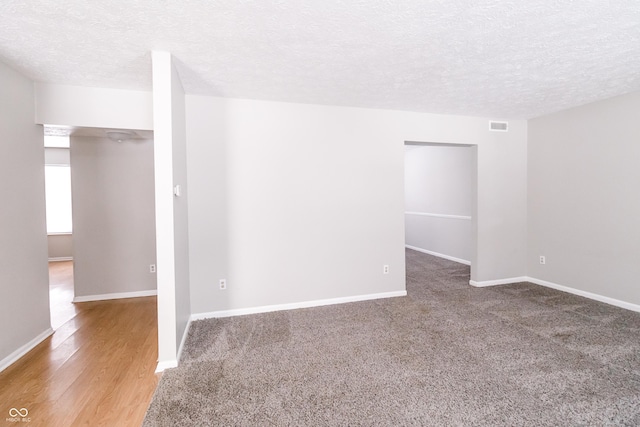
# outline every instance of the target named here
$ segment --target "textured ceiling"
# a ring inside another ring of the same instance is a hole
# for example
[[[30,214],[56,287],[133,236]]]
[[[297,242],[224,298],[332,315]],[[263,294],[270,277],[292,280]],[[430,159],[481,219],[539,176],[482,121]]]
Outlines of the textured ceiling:
[[[194,94],[471,115],[501,118],[528,118],[640,89],[640,4],[637,0],[529,1],[469,0],[266,0],[262,1],[230,0],[159,0],[45,1],[0,0],[0,59],[36,81],[78,85],[147,90],[151,88],[150,50],[168,50],[175,56],[186,92]]]

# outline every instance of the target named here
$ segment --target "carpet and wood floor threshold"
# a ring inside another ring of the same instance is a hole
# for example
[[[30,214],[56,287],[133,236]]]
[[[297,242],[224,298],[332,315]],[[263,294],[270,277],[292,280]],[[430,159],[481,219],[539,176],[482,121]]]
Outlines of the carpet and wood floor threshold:
[[[8,420],[10,408],[28,409],[29,426],[33,426],[243,425],[640,425],[640,314],[572,295],[526,283],[489,288],[468,287],[469,267],[407,250],[407,297],[195,322],[189,332],[180,367],[155,375],[157,356],[157,297],[80,303],[53,321],[55,333],[0,374],[0,421]],[[8,421],[6,425],[27,425]]]

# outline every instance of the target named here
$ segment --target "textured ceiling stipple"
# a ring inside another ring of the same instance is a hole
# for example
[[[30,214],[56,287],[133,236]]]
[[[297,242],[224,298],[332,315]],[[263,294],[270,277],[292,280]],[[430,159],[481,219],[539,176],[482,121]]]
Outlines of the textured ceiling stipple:
[[[507,118],[529,118],[640,89],[640,4],[637,0],[531,1],[479,0],[269,0],[259,1],[237,0],[108,0],[89,2],[84,0],[48,1],[1,0],[0,5],[0,60],[36,81],[87,86],[149,90],[151,86],[150,50],[168,50],[174,55],[185,90],[193,94]]]

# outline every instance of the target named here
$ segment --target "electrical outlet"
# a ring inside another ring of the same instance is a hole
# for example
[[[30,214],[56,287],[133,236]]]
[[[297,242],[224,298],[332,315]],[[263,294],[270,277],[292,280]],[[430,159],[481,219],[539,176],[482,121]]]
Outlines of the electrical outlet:
[[[383,274],[389,274],[389,265],[383,265]]]
[[[546,264],[546,257],[544,256],[540,256],[539,259],[539,263],[542,265]]]
[[[149,272],[152,273],[156,273],[156,265],[154,264],[150,264],[149,268]]]
[[[219,282],[219,286],[220,290],[225,290],[227,288],[226,279],[220,279]]]

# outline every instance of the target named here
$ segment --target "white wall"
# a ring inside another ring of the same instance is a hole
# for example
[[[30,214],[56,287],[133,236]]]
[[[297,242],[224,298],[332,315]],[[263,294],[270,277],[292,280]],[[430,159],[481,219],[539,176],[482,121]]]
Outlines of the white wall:
[[[185,94],[178,73],[172,63],[171,70],[171,108],[173,167],[173,179],[174,185],[180,185],[181,191],[180,197],[174,197],[174,245],[175,267],[175,285],[176,325],[177,330],[176,343],[179,351],[186,332],[191,313],[190,296],[189,251],[188,201],[189,189],[188,185],[185,98]]]
[[[70,150],[67,148],[59,148],[45,147],[45,165],[63,165],[70,166]]]
[[[0,313],[0,370],[6,366],[20,350],[24,350],[45,336],[50,329],[49,297],[45,208],[44,155],[42,128],[34,124],[34,100],[33,83],[5,65],[0,63],[0,156],[0,180],[2,184],[2,206],[0,214],[0,299],[2,306]]]
[[[36,123],[42,124],[86,127],[149,130],[153,129],[153,101],[151,92],[50,84],[44,83],[36,83],[35,87],[37,100],[35,117]]]
[[[472,225],[473,201],[475,181],[475,148],[468,146],[436,145],[406,145],[405,154],[405,243],[409,246],[452,259],[470,263],[473,246]]]
[[[166,52],[152,52],[154,113],[155,159],[156,206],[158,277],[158,306],[159,370],[176,365],[191,312],[189,278],[188,207],[188,193],[186,163],[185,96],[179,77],[172,63],[171,55]],[[181,190],[179,196],[174,194],[175,188],[179,185]]]
[[[73,236],[70,234],[49,234],[47,237],[48,255],[49,261],[68,260],[73,257]]]
[[[478,257],[472,269],[472,278],[478,282],[524,276],[526,251],[526,121],[511,121],[509,133],[489,132],[486,119],[351,108],[228,99],[187,95],[187,116],[188,166],[190,189],[189,212],[191,293],[192,312],[196,313],[401,291],[405,289],[404,274],[404,142],[409,141],[478,144],[477,197]],[[228,290],[217,290],[220,278],[228,279]],[[382,275],[383,264],[390,264],[391,274]]]
[[[156,290],[156,276],[149,272],[149,264],[155,264],[155,222],[153,148],[153,140],[132,140],[118,143],[105,138],[71,136],[71,148],[73,215],[74,222],[73,245],[75,298],[84,299],[94,296]]]
[[[640,179],[640,93],[633,93],[531,120],[529,125],[528,254],[528,275],[534,278],[634,304],[640,304],[640,288],[637,283],[640,274],[639,239],[640,198],[637,189]],[[546,265],[540,265],[538,259],[540,255],[546,256]]]

